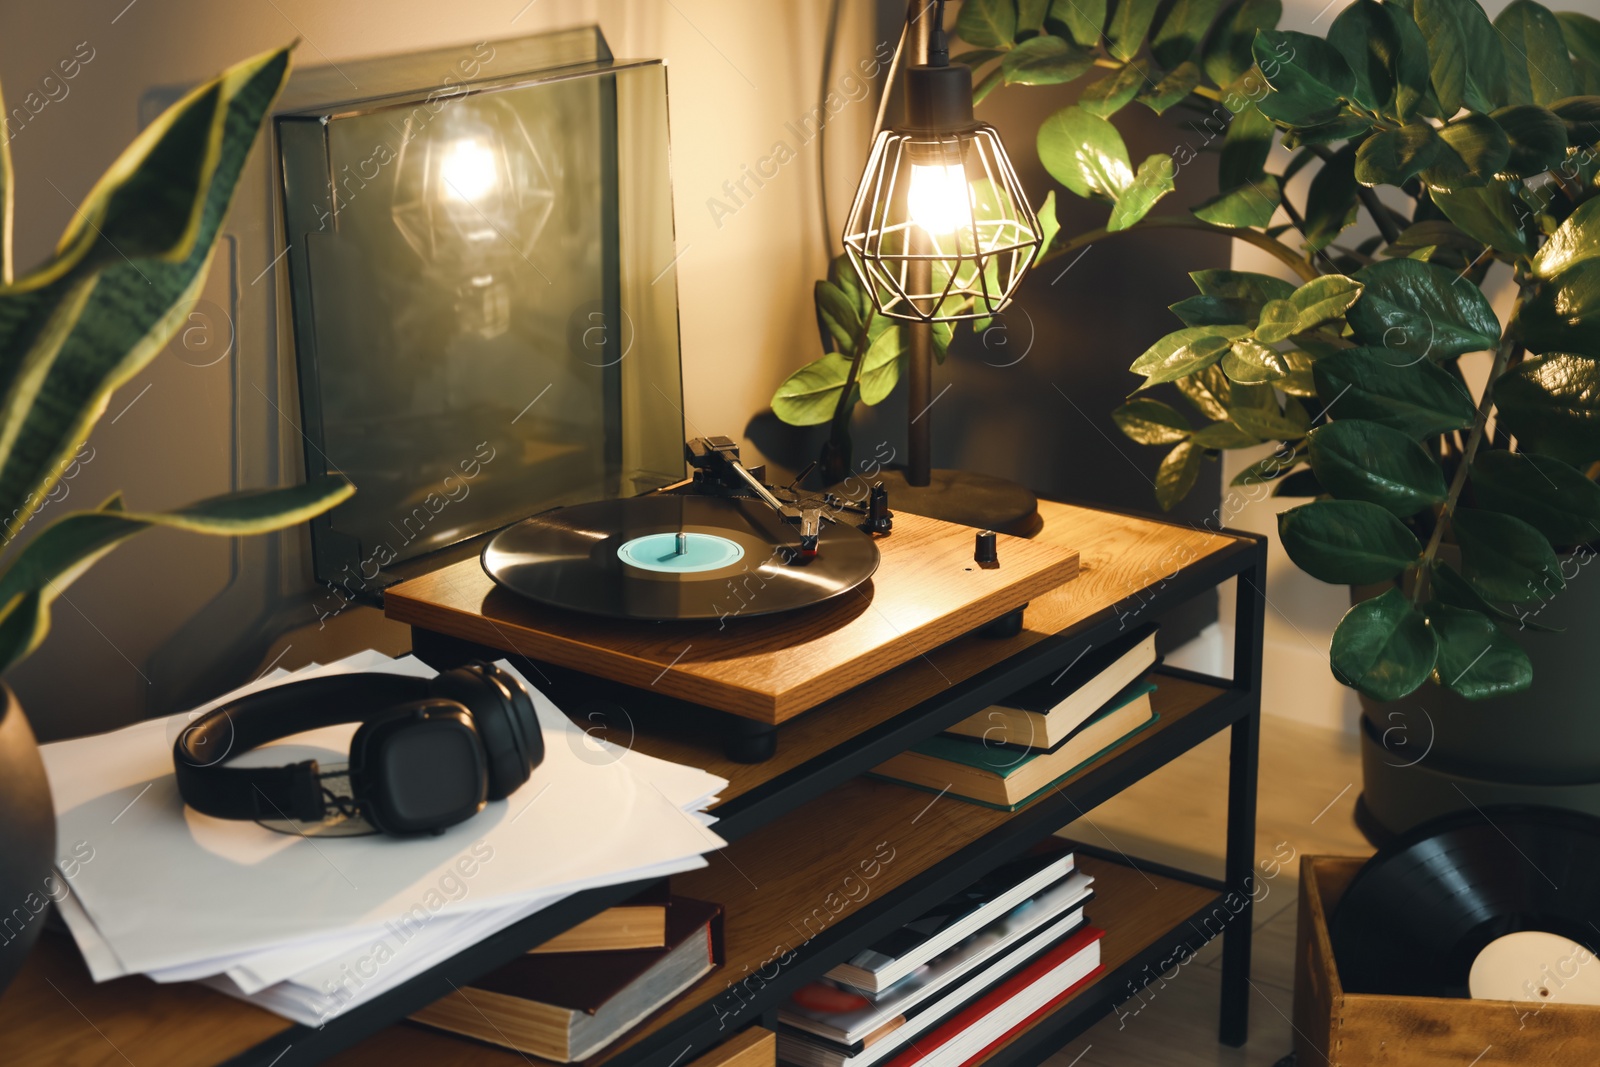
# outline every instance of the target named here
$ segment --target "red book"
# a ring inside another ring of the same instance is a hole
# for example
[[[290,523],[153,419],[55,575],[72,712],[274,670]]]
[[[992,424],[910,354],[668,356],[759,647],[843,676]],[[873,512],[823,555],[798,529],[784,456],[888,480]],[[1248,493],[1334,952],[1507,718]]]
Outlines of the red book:
[[[964,1067],[981,1059],[1088,986],[1105,972],[1099,961],[1099,941],[1105,931],[1087,925],[1059,945],[1045,953],[889,1061],[884,1067],[911,1067],[917,1063],[930,1067]],[[1030,1002],[1035,1005],[1016,1018],[1020,1005]],[[971,1048],[973,1041],[982,1039],[981,1047]]]

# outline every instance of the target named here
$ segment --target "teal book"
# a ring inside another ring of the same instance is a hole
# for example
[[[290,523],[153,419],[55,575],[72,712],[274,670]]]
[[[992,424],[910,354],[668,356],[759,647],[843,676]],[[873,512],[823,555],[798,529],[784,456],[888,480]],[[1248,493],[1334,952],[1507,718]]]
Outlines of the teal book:
[[[1004,810],[1018,810],[1057,783],[1104,756],[1159,720],[1150,699],[1157,687],[1142,679],[1127,686],[1068,737],[1049,750],[1029,749],[962,736],[940,735],[927,739],[874,769],[873,776],[935,792],[946,793],[978,804]]]

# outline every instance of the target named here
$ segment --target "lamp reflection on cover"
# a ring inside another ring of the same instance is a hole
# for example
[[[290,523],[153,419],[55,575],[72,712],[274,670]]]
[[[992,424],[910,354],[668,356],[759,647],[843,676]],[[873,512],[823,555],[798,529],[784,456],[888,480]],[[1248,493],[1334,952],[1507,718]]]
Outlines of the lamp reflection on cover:
[[[397,161],[392,216],[396,227],[435,279],[456,293],[459,318],[484,338],[498,337],[509,330],[514,276],[519,269],[535,270],[530,255],[553,210],[555,183],[538,148],[515,110],[504,101],[481,95],[452,99],[438,115],[414,112],[407,121]]]

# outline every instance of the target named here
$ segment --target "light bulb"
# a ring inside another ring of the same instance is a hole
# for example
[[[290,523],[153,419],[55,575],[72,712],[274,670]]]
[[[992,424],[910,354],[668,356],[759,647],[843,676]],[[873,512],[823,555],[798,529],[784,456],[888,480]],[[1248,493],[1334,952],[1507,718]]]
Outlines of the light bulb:
[[[972,193],[963,167],[959,164],[943,165],[911,165],[907,207],[912,221],[932,236],[942,236],[972,226]]]
[[[495,153],[476,139],[469,138],[456,141],[442,157],[439,172],[443,187],[443,199],[472,202],[477,201],[492,189],[497,179]]]

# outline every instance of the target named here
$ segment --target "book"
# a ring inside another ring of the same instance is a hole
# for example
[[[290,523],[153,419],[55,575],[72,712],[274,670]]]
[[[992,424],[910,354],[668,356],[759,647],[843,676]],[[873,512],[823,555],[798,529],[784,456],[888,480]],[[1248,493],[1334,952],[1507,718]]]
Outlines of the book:
[[[1054,748],[1122,691],[1148,671],[1156,663],[1156,625],[1146,625],[1087,654],[1056,676],[1038,681],[948,729],[948,733],[979,738],[987,741],[1047,749]]]
[[[533,954],[611,951],[660,948],[666,945],[666,921],[668,898],[664,893],[648,892],[623,904],[611,907],[557,935],[550,940],[529,950]]]
[[[1018,944],[1046,925],[1068,914],[1074,927],[1082,920],[1082,909],[1092,896],[1092,877],[1076,872],[1017,906],[876,995],[822,979],[799,989],[778,1013],[779,1024],[820,1037],[855,1052],[863,1042],[870,1043],[887,1025],[903,1023],[907,1015],[981,965]]]
[[[920,1046],[922,1034],[941,1025],[1034,958],[1080,936],[1085,927],[1080,914],[1076,911],[1055,920],[1005,953],[965,976],[962,981],[911,1011],[904,1024],[858,1051],[852,1051],[816,1036],[781,1026],[778,1037],[779,1060],[794,1067],[868,1067],[892,1059],[909,1046]]]
[[[1074,865],[1073,853],[1052,838],[1025,855],[995,869],[913,921],[897,929],[826,973],[830,979],[872,992],[882,992],[942,952],[1071,873]]]
[[[631,1029],[716,967],[720,956],[720,905],[674,897],[666,910],[666,944],[663,948],[595,953],[526,954],[412,1015],[412,1020],[560,1063],[586,1059]]]
[[[1100,960],[1100,940],[1105,932],[1089,925],[980,997],[888,1063],[887,1067],[964,1067],[973,1064],[1092,983],[1104,970]]]
[[[1004,810],[1017,810],[1057,783],[1101,757],[1159,719],[1148,696],[1157,688],[1146,682],[1134,682],[1070,736],[1050,750],[1025,749],[987,743],[974,738],[945,735],[931,737],[874,769],[873,776]]]

